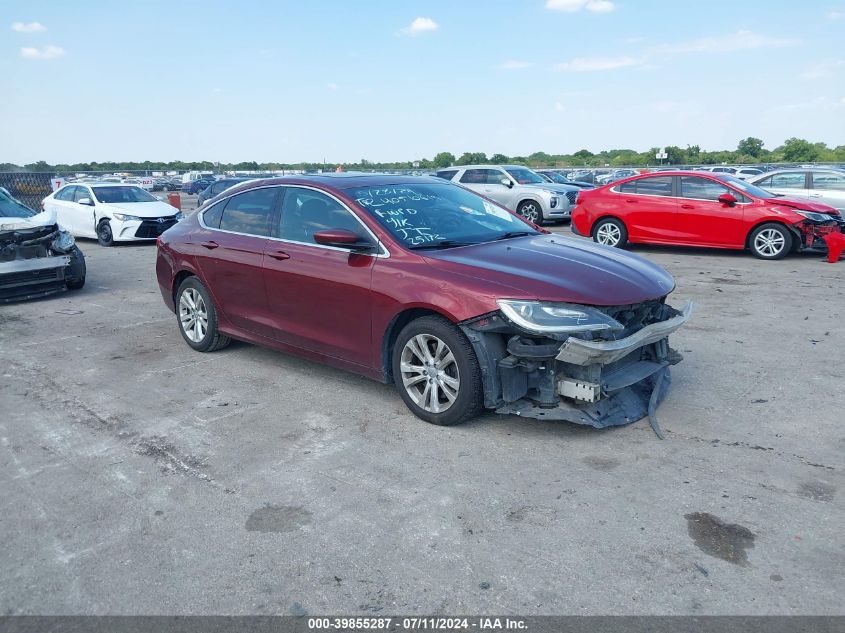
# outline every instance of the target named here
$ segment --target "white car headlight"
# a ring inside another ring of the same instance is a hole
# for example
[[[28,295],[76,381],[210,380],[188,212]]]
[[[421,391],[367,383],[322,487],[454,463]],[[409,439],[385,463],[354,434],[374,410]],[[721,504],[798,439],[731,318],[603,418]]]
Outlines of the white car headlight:
[[[541,333],[566,333],[617,330],[623,330],[624,326],[606,314],[596,309],[585,306],[561,303],[503,299],[498,299],[497,302],[502,312],[510,321],[529,332]]]
[[[112,216],[119,221],[123,222],[124,221],[142,221],[142,218],[132,215],[113,212]]]

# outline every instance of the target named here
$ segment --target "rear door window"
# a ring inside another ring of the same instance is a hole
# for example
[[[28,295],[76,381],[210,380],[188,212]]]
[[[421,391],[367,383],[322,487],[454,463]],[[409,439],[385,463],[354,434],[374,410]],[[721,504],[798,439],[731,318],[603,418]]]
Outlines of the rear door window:
[[[72,201],[76,190],[79,187],[75,186],[66,186],[57,192],[53,199],[64,201]]]
[[[812,188],[817,189],[835,190],[840,191],[845,191],[845,174],[838,174],[831,172],[812,172]]]
[[[210,228],[219,228],[224,208],[228,201],[224,200],[213,205],[203,212],[202,220],[205,225]]]
[[[640,195],[663,196],[672,196],[672,176],[657,176],[638,179],[622,184],[618,186],[617,190],[623,193],[631,193]]]
[[[230,197],[223,211],[219,228],[222,230],[264,237],[270,236],[272,223],[275,213],[275,203],[279,187],[266,187],[249,191]]]
[[[490,170],[480,169],[469,169],[464,172],[460,179],[460,182],[466,184],[487,184],[487,176],[486,172]]]
[[[729,193],[740,199],[742,196],[726,186],[713,180],[697,177],[682,176],[680,179],[681,187],[680,194],[682,198],[712,201],[718,201],[719,196],[726,193]]]
[[[447,180],[451,180],[458,170],[443,170],[436,172],[436,176],[443,179]]]

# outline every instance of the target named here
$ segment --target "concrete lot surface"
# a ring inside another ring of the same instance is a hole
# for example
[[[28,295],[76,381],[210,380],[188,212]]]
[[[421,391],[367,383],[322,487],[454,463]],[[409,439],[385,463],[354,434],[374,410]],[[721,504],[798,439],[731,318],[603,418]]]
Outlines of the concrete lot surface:
[[[842,614],[845,589],[844,371],[845,263],[826,265],[816,253],[765,263],[745,254],[682,249],[636,248],[637,252],[667,267],[678,279],[672,305],[695,299],[695,316],[671,341],[686,357],[674,370],[672,389],[658,413],[668,439],[657,440],[646,420],[610,431],[491,415],[451,429],[432,426],[412,417],[392,387],[241,342],[215,354],[196,354],[184,344],[156,288],[153,244],[104,248],[83,239],[89,274],[84,290],[0,308],[0,541],[0,612],[12,614],[393,614]]]

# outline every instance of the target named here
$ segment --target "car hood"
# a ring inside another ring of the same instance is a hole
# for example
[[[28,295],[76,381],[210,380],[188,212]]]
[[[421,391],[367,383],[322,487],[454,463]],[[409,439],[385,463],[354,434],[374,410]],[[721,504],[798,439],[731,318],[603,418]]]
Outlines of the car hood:
[[[178,210],[168,204],[161,201],[155,201],[153,202],[129,203],[103,203],[101,205],[112,211],[144,218],[168,217],[177,214]]]
[[[557,183],[546,183],[542,184],[531,184],[519,185],[523,187],[542,189],[564,194],[570,191],[580,191],[579,187],[572,185],[568,185]]]
[[[48,226],[56,224],[56,214],[54,210],[47,210],[30,217],[0,217],[0,230],[17,230]]]
[[[809,200],[795,197],[785,196],[780,196],[766,201],[770,204],[789,207],[790,208],[815,212],[820,213],[838,215],[838,211],[833,207],[826,204],[814,202]]]
[[[516,298],[555,301],[602,306],[634,304],[663,297],[674,289],[674,279],[666,270],[644,258],[619,249],[604,246],[583,240],[555,235],[542,235],[517,238],[425,253],[426,258],[446,267],[448,271],[500,286],[501,298]]]

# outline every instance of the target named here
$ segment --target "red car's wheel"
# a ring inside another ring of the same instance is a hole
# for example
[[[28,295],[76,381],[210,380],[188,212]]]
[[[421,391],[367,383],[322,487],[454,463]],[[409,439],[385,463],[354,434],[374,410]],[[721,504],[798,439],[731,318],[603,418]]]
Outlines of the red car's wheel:
[[[622,222],[614,218],[602,218],[594,225],[592,235],[595,242],[605,245],[620,248],[624,247],[627,243],[628,236],[626,227]]]

